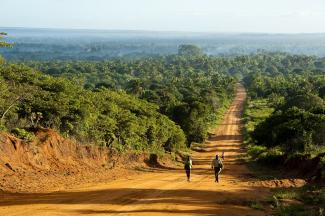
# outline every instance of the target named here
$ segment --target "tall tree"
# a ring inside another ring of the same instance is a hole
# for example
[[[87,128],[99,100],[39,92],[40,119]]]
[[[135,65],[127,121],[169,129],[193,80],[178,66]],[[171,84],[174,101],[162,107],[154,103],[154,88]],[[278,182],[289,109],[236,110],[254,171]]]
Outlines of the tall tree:
[[[193,56],[199,56],[203,55],[203,52],[201,48],[195,45],[187,44],[183,44],[178,47],[178,54],[181,55],[190,56],[188,55]]]
[[[10,47],[13,45],[4,41],[1,40],[3,40],[3,36],[7,35],[8,34],[4,32],[0,32],[0,47]]]

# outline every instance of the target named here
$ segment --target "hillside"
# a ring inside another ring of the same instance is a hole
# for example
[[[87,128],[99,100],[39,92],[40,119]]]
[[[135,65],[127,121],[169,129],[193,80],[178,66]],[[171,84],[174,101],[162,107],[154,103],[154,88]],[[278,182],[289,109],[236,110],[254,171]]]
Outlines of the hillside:
[[[27,142],[4,133],[0,133],[0,191],[15,192],[42,192],[62,190],[69,188],[74,188],[79,185],[92,184],[90,185],[111,181],[117,178],[123,178],[131,174],[135,174],[142,169],[158,166],[166,166],[164,165],[176,166],[166,157],[160,158],[159,162],[150,160],[150,155],[145,153],[139,154],[129,153],[123,154],[111,149],[89,145],[81,145],[72,140],[64,138],[54,131],[49,129],[38,129],[35,133],[33,141]]]

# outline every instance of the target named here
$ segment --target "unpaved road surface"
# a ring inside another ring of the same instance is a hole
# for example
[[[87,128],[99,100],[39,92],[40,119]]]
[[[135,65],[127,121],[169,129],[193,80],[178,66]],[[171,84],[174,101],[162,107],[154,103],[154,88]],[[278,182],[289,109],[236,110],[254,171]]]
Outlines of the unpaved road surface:
[[[185,172],[181,169],[156,169],[137,175],[133,175],[107,183],[59,192],[50,193],[6,194],[0,194],[0,215],[7,216],[14,215],[33,216],[62,215],[66,216],[83,215],[193,215],[199,216],[212,215],[229,216],[267,215],[266,211],[256,210],[249,207],[250,203],[264,199],[269,193],[269,189],[253,184],[254,180],[251,174],[244,164],[237,160],[238,156],[243,153],[240,130],[241,124],[240,118],[246,94],[243,88],[239,87],[234,101],[227,113],[222,124],[215,130],[215,134],[208,140],[203,148],[193,154],[193,169],[191,182],[186,181]],[[225,166],[219,183],[215,183],[213,173],[210,167],[211,162],[216,152],[220,153],[225,151]]]

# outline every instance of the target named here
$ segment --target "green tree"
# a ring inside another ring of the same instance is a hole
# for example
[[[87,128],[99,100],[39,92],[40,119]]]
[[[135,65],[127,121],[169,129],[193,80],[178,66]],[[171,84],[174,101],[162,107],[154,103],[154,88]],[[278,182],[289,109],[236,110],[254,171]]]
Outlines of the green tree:
[[[13,45],[4,41],[1,40],[3,40],[3,36],[6,36],[8,34],[4,32],[0,32],[0,47],[10,47]]]
[[[201,48],[195,45],[187,44],[182,44],[184,45],[179,45],[178,49],[178,53],[179,55],[192,56],[199,56],[203,55],[203,52]]]

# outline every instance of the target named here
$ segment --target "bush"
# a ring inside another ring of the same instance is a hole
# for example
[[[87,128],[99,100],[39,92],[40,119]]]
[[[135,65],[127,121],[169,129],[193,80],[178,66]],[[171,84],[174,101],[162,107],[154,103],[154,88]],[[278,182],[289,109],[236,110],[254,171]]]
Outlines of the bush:
[[[305,208],[304,205],[300,204],[293,204],[295,205],[283,206],[282,205],[277,208],[276,215],[281,216],[310,216],[317,215],[315,211],[311,210]]]
[[[0,124],[0,131],[5,131],[6,129],[6,127],[4,125]]]
[[[257,162],[261,163],[265,165],[272,166],[277,166],[283,164],[285,157],[283,152],[277,148],[272,148],[258,155],[257,159],[256,157]]]
[[[319,215],[319,210],[321,206],[324,206],[325,202],[325,198],[324,187],[321,185],[312,185],[308,184],[300,188],[292,188],[280,189],[276,192],[274,196],[277,215],[283,216],[300,215]],[[296,203],[280,203],[286,200],[290,200],[297,201]]]
[[[203,55],[203,52],[201,48],[197,46],[189,44],[183,44],[178,47],[178,54],[181,55],[198,56],[199,56]]]
[[[264,121],[257,125],[252,135],[254,140],[256,140],[257,144],[265,146],[269,148],[279,146],[284,149],[286,154],[294,154],[299,152],[303,153],[312,147],[316,145],[320,146],[324,144],[319,142],[323,139],[317,136],[322,130],[324,124],[325,116],[320,114],[316,114],[309,112],[294,107],[284,111],[279,111],[274,113],[268,118]]]
[[[33,140],[34,138],[34,134],[33,134],[29,132],[24,129],[16,128],[15,128],[10,132],[13,134],[17,137],[26,141],[28,141],[28,142]]]
[[[247,152],[249,156],[253,159],[256,159],[258,156],[268,150],[267,149],[265,146],[250,145],[248,148]]]
[[[264,209],[263,208],[263,206],[260,202],[256,201],[250,201],[249,203],[248,201],[248,206],[253,209],[260,210]]]

